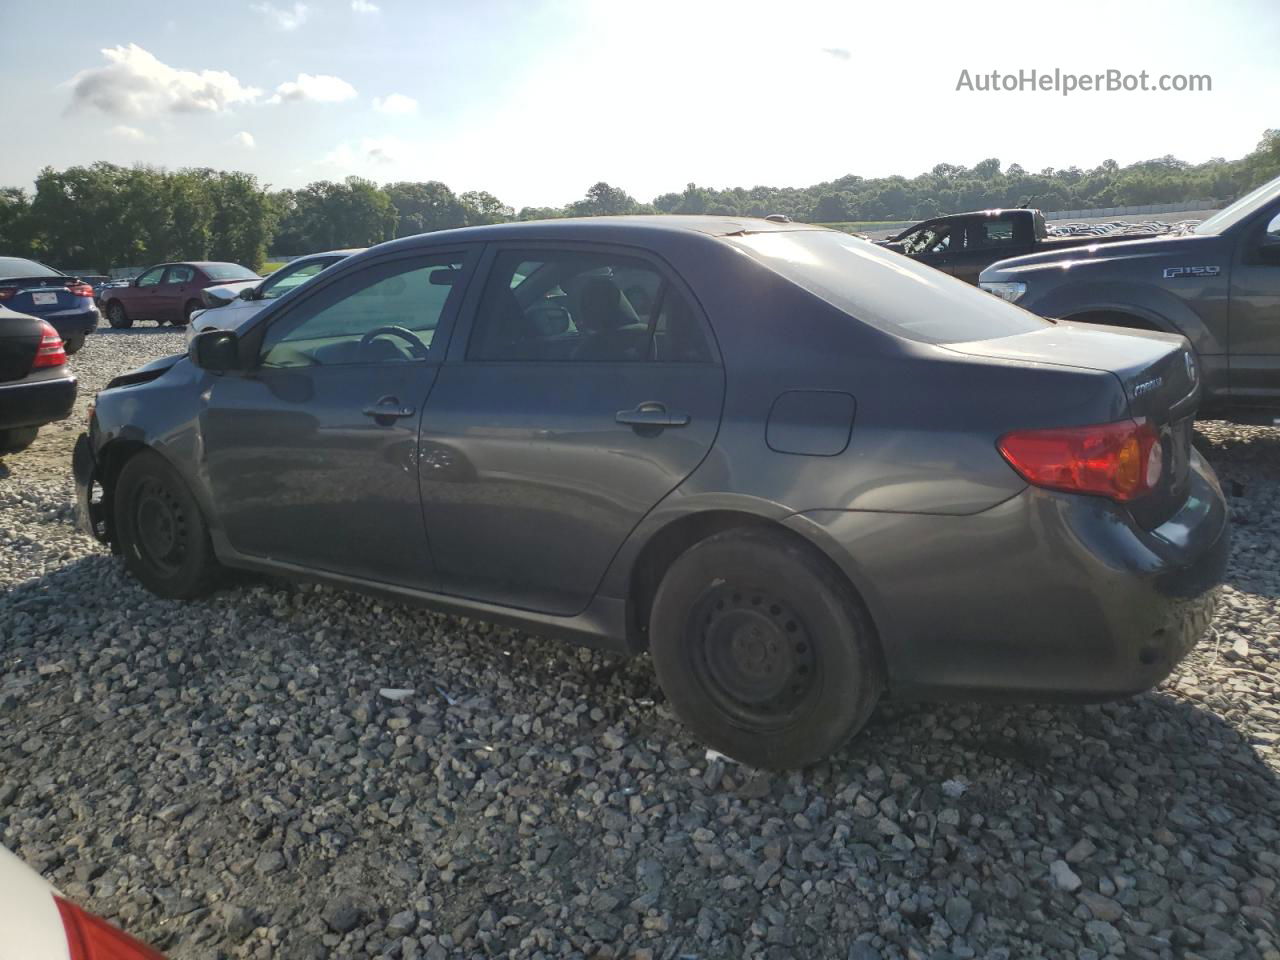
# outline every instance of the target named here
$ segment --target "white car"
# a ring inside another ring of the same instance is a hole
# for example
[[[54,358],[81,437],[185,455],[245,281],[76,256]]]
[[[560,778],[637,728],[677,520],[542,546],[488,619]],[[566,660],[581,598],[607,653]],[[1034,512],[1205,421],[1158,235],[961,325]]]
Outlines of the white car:
[[[187,344],[199,333],[209,329],[234,330],[241,326],[275,299],[307,281],[329,267],[365,249],[355,248],[313,254],[291,261],[260,281],[240,282],[205,288],[201,294],[207,308],[193,312],[186,330]]]
[[[163,955],[122,932],[102,919],[74,905],[7,849],[0,848],[0,960],[164,960]]]

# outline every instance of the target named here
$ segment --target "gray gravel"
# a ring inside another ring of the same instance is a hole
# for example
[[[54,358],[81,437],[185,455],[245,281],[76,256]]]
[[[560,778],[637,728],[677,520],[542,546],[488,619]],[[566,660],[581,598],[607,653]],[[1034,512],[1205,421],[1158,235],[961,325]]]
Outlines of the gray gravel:
[[[842,755],[801,775],[766,775],[706,755],[665,706],[646,659],[628,662],[496,627],[326,589],[252,580],[193,605],[156,600],[137,588],[114,559],[70,527],[69,451],[83,414],[10,461],[0,503],[0,840],[71,895],[178,957],[744,957],[931,958],[1280,957],[1280,638],[1280,431],[1207,424],[1200,436],[1230,492],[1237,539],[1215,630],[1159,692],[1101,706],[885,705]],[[113,374],[182,346],[178,333],[100,332],[74,360],[85,400]]]

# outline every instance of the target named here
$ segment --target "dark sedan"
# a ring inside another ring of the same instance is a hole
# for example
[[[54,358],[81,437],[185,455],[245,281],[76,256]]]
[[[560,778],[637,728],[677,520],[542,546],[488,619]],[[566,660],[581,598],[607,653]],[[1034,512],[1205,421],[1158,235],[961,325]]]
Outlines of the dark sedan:
[[[202,293],[204,288],[241,280],[256,281],[260,279],[253,271],[236,263],[196,261],[192,262],[159,264],[148,269],[124,286],[104,288],[100,294],[110,326],[117,329],[130,328],[137,320],[153,320],[160,326],[167,322],[179,327],[187,326],[193,312],[203,308]]]
[[[47,321],[0,307],[0,456],[21,452],[33,442],[40,427],[51,422],[64,419],[70,415],[76,396],[76,380],[67,370],[64,343],[52,325]]]
[[[861,728],[879,697],[954,693],[1105,698],[1147,689],[1165,676],[1205,631],[1228,547],[1226,508],[1215,477],[1190,444],[1200,384],[1182,338],[1051,323],[911,260],[836,232],[789,223],[697,217],[634,217],[496,225],[403,238],[352,257],[267,307],[239,330],[201,333],[187,357],[171,357],[119,378],[103,392],[74,459],[82,524],[122,553],[129,571],[161,597],[192,598],[213,587],[226,566],[315,578],[651,656],[674,710],[712,747],[762,767],[802,766],[827,754]]]
[[[45,320],[52,325],[62,340],[67,354],[74,354],[83,346],[87,335],[97,328],[100,315],[94,299],[95,292],[91,284],[80,278],[69,276],[42,263],[20,257],[0,257],[0,306]]]

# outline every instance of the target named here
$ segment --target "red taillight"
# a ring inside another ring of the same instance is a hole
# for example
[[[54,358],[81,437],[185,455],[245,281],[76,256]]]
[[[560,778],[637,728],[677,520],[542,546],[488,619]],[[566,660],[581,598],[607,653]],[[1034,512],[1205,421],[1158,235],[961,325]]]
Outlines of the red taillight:
[[[59,366],[65,364],[67,360],[62,339],[54,328],[46,322],[41,321],[42,337],[32,367],[35,369]]]
[[[18,290],[16,287],[0,287],[0,302],[6,301],[13,298],[17,294]]]
[[[80,282],[68,285],[67,290],[71,295],[79,297],[87,297],[92,298],[94,294],[92,286],[87,283]]]
[[[165,960],[162,954],[131,937],[99,918],[56,895],[54,898],[61,916],[68,941],[70,960]]]
[[[1118,501],[1131,501],[1151,491],[1159,482],[1163,467],[1163,451],[1158,430],[1145,420],[1125,420],[1093,426],[1016,431],[1005,435],[997,442],[1000,452],[1019,474],[1032,485],[1073,492],[1101,495]]]

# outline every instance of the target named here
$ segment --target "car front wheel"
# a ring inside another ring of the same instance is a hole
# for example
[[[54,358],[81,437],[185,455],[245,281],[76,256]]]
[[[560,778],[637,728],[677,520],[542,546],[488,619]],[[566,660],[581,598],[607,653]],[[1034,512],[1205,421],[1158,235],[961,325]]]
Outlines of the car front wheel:
[[[650,620],[651,651],[660,683],[678,716],[709,746],[737,760],[762,768],[799,768],[818,761],[840,747],[864,726],[883,688],[872,624],[851,590],[829,563],[804,543],[781,531],[745,527],[717,534],[692,546],[671,565],[657,591]]]
[[[152,451],[142,451],[125,463],[115,484],[114,513],[121,549],[127,568],[150,592],[165,598],[188,599],[207,593],[216,585],[221,569],[213,553],[207,526],[198,505],[178,472],[158,454]]]

